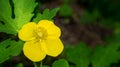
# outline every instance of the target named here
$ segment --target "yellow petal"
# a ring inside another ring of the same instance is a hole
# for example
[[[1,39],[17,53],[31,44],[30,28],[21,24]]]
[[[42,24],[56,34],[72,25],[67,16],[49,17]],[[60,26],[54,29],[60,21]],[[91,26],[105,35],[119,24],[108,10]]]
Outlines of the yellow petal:
[[[46,50],[46,54],[50,56],[56,57],[57,56],[62,52],[64,47],[60,39],[59,38],[57,39],[47,39],[45,42],[46,47],[45,45],[46,49],[44,50]]]
[[[26,57],[30,59],[31,61],[36,62],[43,60],[45,58],[46,54],[42,49],[40,43],[38,42],[33,41],[29,41],[25,43],[23,49],[23,51]]]
[[[51,38],[56,38],[60,37],[61,33],[61,32],[60,28],[55,25],[52,21],[45,20],[41,20],[40,22],[39,20],[38,27],[40,27],[44,28],[47,32],[48,36]]]
[[[24,41],[28,41],[34,39],[35,37],[34,32],[35,34],[34,30],[36,27],[36,23],[32,22],[25,24],[22,28],[18,33],[19,38]]]

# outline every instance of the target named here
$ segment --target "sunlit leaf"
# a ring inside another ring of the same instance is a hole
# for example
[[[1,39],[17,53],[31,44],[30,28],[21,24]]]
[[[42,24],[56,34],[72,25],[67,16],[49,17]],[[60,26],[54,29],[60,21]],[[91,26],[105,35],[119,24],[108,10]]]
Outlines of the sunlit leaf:
[[[16,35],[20,28],[26,23],[30,21],[34,14],[31,12],[33,12],[35,7],[36,7],[37,3],[35,3],[35,0],[14,0],[10,1],[14,3],[12,5],[14,8],[14,12],[15,18],[12,18],[12,10],[13,10],[10,4],[9,0],[0,0],[0,7],[1,5],[0,10],[0,21],[4,22],[4,24],[2,23],[0,23],[0,32],[6,32],[7,33]]]

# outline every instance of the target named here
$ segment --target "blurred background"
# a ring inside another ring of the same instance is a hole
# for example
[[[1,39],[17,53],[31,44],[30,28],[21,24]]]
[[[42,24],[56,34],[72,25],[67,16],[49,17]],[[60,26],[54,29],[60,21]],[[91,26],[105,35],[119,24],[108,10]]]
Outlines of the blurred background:
[[[56,25],[60,27],[62,32],[61,38],[65,46],[64,52],[59,56],[55,58],[54,58],[47,56],[45,60],[43,61],[45,65],[51,65],[53,62],[54,61],[60,58],[64,58],[69,61],[70,67],[106,67],[104,66],[99,66],[95,65],[95,60],[87,62],[88,61],[82,61],[88,59],[86,60],[88,60],[92,53],[93,53],[95,57],[98,55],[101,56],[96,58],[100,58],[101,58],[102,54],[104,54],[104,51],[105,50],[106,51],[107,48],[105,47],[112,43],[113,47],[115,43],[120,43],[120,4],[120,0],[36,0],[39,4],[37,5],[39,5],[34,12],[43,12],[43,10],[47,8],[52,9],[59,7],[60,9],[54,19]],[[24,67],[33,67],[33,65],[31,61],[30,61],[25,57],[24,56],[22,52],[19,56],[15,57],[13,57],[9,60],[0,65],[2,66],[0,67],[13,67],[18,63],[20,62],[24,64]],[[119,58],[115,58],[118,56],[120,56],[120,55],[117,54],[117,56],[114,53],[118,52],[119,47],[117,47],[117,51],[116,50],[112,50],[114,51],[113,54],[112,55],[114,55],[116,56],[111,56],[111,50],[109,51],[108,49],[107,54],[108,53],[106,57],[106,53],[105,53],[106,59],[103,56],[104,59],[102,63],[107,65],[107,62],[109,62],[108,67],[120,67],[120,57]],[[11,37],[11,36],[2,32],[0,32],[0,41],[2,41],[6,39]],[[70,53],[71,50],[73,50],[76,49],[77,52]],[[79,57],[78,58],[79,60],[72,59],[71,58],[72,55],[72,58],[77,57]],[[101,46],[103,47],[100,49],[95,47],[100,46]],[[81,60],[81,61],[82,64],[76,63],[78,62],[77,61],[80,62],[78,61]],[[83,47],[79,46],[78,45],[82,43]],[[111,58],[106,58],[110,56],[112,57]],[[76,46],[80,47],[81,48],[77,48]],[[79,52],[83,52],[79,54],[78,54]],[[79,56],[84,56],[82,58]],[[87,52],[91,51],[88,54]],[[100,55],[98,54],[95,53],[100,53]],[[75,48],[71,48],[71,47],[75,47]],[[97,49],[99,49],[98,52],[97,51]],[[98,59],[98,63],[99,63],[99,59]],[[103,50],[103,51],[102,53],[101,50]],[[12,37],[12,38],[16,38],[14,37]],[[110,48],[112,49],[111,46]],[[82,49],[83,51],[80,50]],[[111,62],[114,61],[116,62]],[[88,63],[86,64],[83,63]],[[83,44],[84,42],[84,46]],[[88,48],[86,48],[87,46]],[[87,49],[91,49],[89,50]],[[87,56],[85,55],[87,54]],[[71,56],[69,56],[70,54]],[[77,56],[75,55],[79,55]],[[75,60],[76,62],[74,62]],[[84,66],[81,66],[82,65]]]

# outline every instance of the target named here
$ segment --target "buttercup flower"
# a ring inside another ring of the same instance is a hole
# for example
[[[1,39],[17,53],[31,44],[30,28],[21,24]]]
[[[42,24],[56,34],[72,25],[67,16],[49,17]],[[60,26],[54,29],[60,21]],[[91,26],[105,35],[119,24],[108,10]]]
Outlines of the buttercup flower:
[[[23,51],[25,56],[31,60],[31,61],[36,62],[43,60],[47,54],[48,55],[54,57],[58,56],[63,50],[64,47],[59,37],[60,37],[61,33],[60,29],[51,21],[46,20],[42,20],[37,23],[39,24],[34,23],[36,22],[31,22],[24,25],[23,26],[19,32],[18,31],[18,36],[21,40],[26,41],[23,47]]]

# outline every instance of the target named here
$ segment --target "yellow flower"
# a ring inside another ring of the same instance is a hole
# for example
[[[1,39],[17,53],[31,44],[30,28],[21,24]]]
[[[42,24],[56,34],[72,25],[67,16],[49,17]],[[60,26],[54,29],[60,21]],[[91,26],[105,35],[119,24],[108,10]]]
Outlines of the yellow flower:
[[[36,62],[43,60],[47,54],[48,55],[54,57],[58,56],[63,50],[64,47],[59,37],[60,37],[61,33],[60,29],[51,21],[46,20],[42,20],[37,23],[39,24],[34,23],[36,22],[31,22],[24,25],[20,31],[18,33],[19,38],[24,41],[26,41],[23,48],[24,55],[31,60],[31,61]]]

